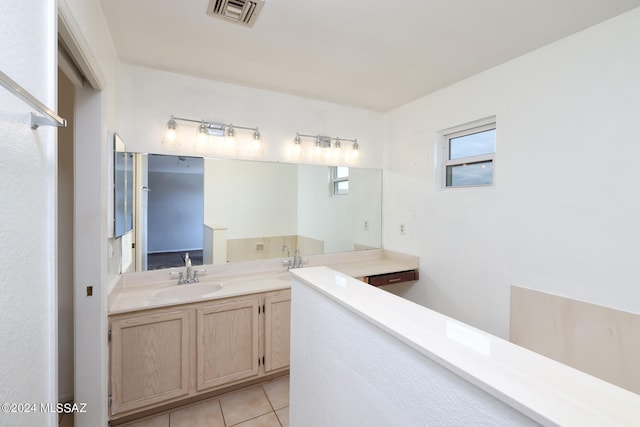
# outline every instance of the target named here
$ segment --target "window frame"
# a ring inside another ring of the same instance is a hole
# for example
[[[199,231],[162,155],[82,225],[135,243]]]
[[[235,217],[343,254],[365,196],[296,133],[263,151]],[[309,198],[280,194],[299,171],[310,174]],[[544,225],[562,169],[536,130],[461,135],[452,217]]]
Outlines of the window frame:
[[[343,177],[337,177],[338,166],[330,166],[330,194],[333,196],[340,196],[349,194],[349,188],[345,191],[339,191],[338,189],[339,183],[344,182],[349,183],[350,177],[350,168],[347,166],[339,166],[347,169],[347,176]]]
[[[442,138],[442,158],[440,175],[441,189],[446,190],[461,188],[474,188],[491,187],[495,185],[495,181],[497,141],[497,122],[495,116],[451,128],[441,132]],[[482,132],[495,129],[496,133],[496,140],[493,153],[450,159],[450,142],[453,139]],[[484,163],[485,162],[491,162],[492,166],[492,178],[490,184],[447,185],[447,172],[449,167],[462,166],[468,164]]]

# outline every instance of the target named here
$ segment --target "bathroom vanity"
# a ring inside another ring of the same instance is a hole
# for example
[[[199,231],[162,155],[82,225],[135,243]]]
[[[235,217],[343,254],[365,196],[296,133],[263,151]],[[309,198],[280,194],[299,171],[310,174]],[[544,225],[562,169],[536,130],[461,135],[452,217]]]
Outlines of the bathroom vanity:
[[[201,394],[249,379],[258,378],[289,368],[289,339],[290,289],[280,291],[256,293],[243,296],[208,300],[200,303],[184,304],[111,316],[111,412],[114,416]]]
[[[200,274],[200,283],[181,285],[169,276],[170,270],[124,274],[109,295],[110,376],[110,416],[113,421],[144,414],[225,392],[232,387],[288,373],[291,305],[291,277],[280,259],[205,267],[207,271]],[[376,249],[338,254],[318,255],[306,260],[305,266],[325,265],[353,277],[382,284],[378,278],[390,278],[393,282],[417,280],[418,258],[384,250]]]

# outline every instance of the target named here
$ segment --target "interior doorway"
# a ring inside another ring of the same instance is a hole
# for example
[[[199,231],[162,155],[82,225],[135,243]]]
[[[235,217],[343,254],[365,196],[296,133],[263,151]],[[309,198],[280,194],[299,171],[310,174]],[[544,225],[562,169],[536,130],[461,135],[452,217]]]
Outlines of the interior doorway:
[[[67,402],[73,400],[74,392],[74,276],[74,146],[75,88],[78,78],[61,67],[58,71],[58,106],[57,110],[61,116],[67,118],[67,127],[58,127],[57,184],[57,238],[58,330],[58,402]]]

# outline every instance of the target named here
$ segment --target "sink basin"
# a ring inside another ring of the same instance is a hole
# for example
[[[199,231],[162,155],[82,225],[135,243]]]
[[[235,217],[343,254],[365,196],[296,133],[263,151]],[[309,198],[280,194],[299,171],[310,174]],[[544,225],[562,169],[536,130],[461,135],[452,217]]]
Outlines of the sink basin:
[[[176,285],[159,291],[155,293],[154,298],[164,300],[169,300],[187,298],[193,299],[194,298],[200,298],[209,296],[222,289],[223,285],[222,283],[195,283],[197,284]]]

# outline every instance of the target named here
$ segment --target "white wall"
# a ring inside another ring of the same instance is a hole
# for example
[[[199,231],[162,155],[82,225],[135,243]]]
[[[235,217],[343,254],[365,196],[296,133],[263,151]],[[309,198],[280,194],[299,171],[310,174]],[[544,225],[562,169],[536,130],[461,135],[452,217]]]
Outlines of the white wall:
[[[38,402],[55,404],[57,400],[56,303],[56,129],[48,126],[34,131],[30,128],[29,113],[34,110],[0,86],[0,145],[2,152],[0,159],[0,192],[2,199],[0,206],[0,269],[2,276],[0,283],[0,342],[3,349],[0,353],[0,403],[14,403]],[[55,0],[7,0],[0,3],[0,69],[51,109],[57,108],[57,79],[55,23],[56,19]],[[0,413],[0,426],[57,426],[57,415],[53,413]]]
[[[162,145],[166,124],[171,115],[199,120],[203,119],[249,127],[258,126],[263,138],[263,152],[257,159],[261,160],[291,162],[297,160],[289,154],[296,132],[313,134],[317,133],[345,138],[357,138],[360,145],[360,158],[357,162],[358,166],[382,168],[382,114],[359,109],[282,94],[128,65],[122,65],[122,81],[119,100],[119,131],[130,151],[172,154],[172,150]],[[211,156],[211,151],[194,147],[196,128],[179,122],[179,135],[182,145],[179,150],[182,154]],[[313,148],[313,141],[306,139],[304,147]],[[230,157],[255,158],[255,156],[239,154]],[[241,136],[251,134],[237,132]]]
[[[404,296],[501,337],[508,337],[509,305],[509,286],[514,284],[633,312],[640,312],[640,288],[636,285],[640,272],[638,256],[640,200],[637,196],[640,173],[636,160],[640,155],[640,48],[640,8],[513,60],[386,114],[384,197],[384,246],[388,249],[408,252],[421,258],[421,281]],[[437,191],[435,182],[436,146],[440,130],[492,115],[497,115],[497,148],[494,187]],[[399,223],[406,223],[406,235],[398,233]]]

